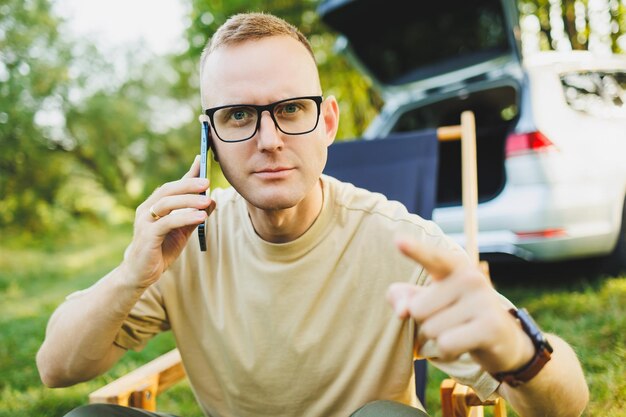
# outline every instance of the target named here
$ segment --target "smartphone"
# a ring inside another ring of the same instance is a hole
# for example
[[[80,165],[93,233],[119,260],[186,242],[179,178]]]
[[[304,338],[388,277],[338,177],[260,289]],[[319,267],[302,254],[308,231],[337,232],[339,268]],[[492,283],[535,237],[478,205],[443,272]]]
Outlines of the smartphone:
[[[210,174],[210,163],[211,159],[210,154],[211,142],[210,131],[208,122],[203,121],[201,131],[200,161],[200,169],[199,178],[209,178]],[[200,249],[202,251],[206,251],[206,220],[198,226],[198,233]],[[206,195],[206,192],[202,192],[201,195]]]

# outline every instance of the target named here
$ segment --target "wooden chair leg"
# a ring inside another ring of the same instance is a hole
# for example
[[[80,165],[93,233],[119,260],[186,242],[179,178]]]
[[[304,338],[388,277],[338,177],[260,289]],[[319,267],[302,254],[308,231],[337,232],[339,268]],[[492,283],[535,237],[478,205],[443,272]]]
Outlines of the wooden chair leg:
[[[456,383],[450,379],[444,379],[440,386],[440,392],[442,412],[442,417],[454,417],[452,394]]]
[[[158,388],[158,382],[153,383],[155,384],[151,384],[142,389],[138,389],[131,394],[129,398],[129,406],[144,409],[148,411],[156,411],[156,403]]]
[[[497,399],[494,408],[494,417],[507,417],[507,415],[506,402],[502,399]]]
[[[493,400],[481,401],[476,394],[470,387],[457,383],[450,379],[445,379],[440,386],[440,390],[442,410],[442,417],[484,417],[484,406],[494,406],[494,417],[507,417],[505,401],[500,398]]]

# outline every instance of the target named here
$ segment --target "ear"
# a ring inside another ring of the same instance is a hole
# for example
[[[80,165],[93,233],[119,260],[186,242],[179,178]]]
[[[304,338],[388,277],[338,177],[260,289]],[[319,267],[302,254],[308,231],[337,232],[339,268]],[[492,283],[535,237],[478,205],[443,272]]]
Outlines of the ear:
[[[334,142],[337,132],[338,128],[339,116],[339,108],[338,103],[335,97],[331,95],[326,98],[322,104],[321,112],[325,128],[327,142],[326,145],[329,146]]]

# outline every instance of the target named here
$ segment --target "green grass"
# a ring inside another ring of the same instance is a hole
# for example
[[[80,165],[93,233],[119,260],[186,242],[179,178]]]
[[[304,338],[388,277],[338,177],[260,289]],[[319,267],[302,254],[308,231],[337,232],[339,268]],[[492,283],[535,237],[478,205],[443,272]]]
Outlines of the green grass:
[[[626,416],[626,277],[597,276],[592,279],[584,278],[576,278],[568,282],[557,285],[556,279],[546,281],[528,286],[518,285],[509,287],[503,290],[509,298],[519,305],[526,306],[546,331],[556,333],[573,346],[582,363],[591,394],[591,401],[585,416],[621,417]]]
[[[0,366],[0,417],[59,417],[78,405],[85,404],[88,393],[174,347],[173,339],[170,334],[159,335],[142,353],[129,352],[111,372],[92,381],[69,388],[59,389],[47,389],[41,384],[35,365],[35,355],[44,337],[46,323],[52,312],[69,293],[89,286],[120,262],[124,249],[131,237],[130,226],[106,230],[83,225],[62,237],[46,238],[37,241],[27,237],[4,236],[0,249]],[[183,385],[171,390],[161,404],[190,417],[202,415],[195,403],[189,389]]]
[[[88,393],[143,363],[172,348],[174,344],[170,334],[159,335],[142,353],[129,352],[111,372],[92,381],[69,388],[52,390],[42,386],[37,373],[34,360],[36,352],[43,339],[47,320],[54,309],[70,292],[89,286],[119,262],[131,235],[130,227],[119,227],[107,230],[83,226],[72,230],[62,237],[38,240],[3,235],[0,253],[0,417],[59,417],[71,409],[86,402]],[[517,304],[528,308],[545,330],[558,334],[574,346],[581,359],[591,391],[591,402],[585,416],[617,417],[626,415],[626,277],[596,277],[590,272],[580,274],[578,268],[559,267],[547,273],[518,267],[491,270],[499,290]],[[200,412],[187,385],[181,383],[159,399],[159,408],[186,417],[201,417]],[[439,415],[438,383],[445,375],[431,367],[426,405],[434,417]]]

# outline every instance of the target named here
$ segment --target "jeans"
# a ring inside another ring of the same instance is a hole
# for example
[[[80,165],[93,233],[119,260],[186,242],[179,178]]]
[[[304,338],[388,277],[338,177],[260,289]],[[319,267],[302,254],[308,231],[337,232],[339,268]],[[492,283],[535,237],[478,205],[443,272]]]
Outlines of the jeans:
[[[109,404],[92,404],[79,407],[69,413],[64,417],[177,417],[169,414],[153,412],[132,408]],[[391,401],[382,400],[369,403],[354,412],[350,417],[428,417],[428,415],[422,411],[406,405]]]

